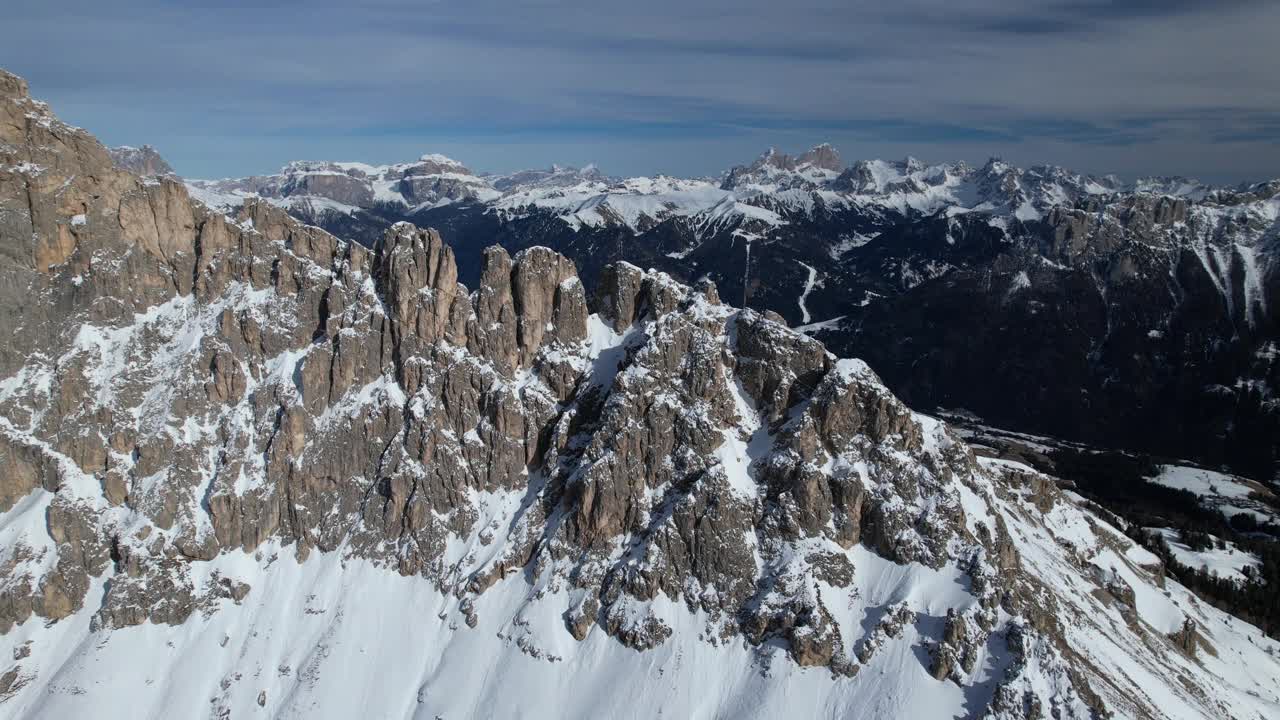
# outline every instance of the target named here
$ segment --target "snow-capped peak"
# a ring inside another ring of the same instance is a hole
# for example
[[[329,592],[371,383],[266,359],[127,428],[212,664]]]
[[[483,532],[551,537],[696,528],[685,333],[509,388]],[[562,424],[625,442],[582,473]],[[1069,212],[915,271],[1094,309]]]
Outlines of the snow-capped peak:
[[[1075,207],[1081,201],[1124,193],[1159,194],[1198,202],[1224,193],[1189,178],[1145,178],[1129,184],[1113,176],[1093,176],[1046,164],[1021,168],[995,156],[977,168],[962,162],[930,164],[911,156],[898,161],[862,159],[846,167],[837,150],[827,142],[793,156],[771,146],[748,165],[739,165],[724,173],[719,181],[656,176],[619,179],[604,175],[593,163],[580,168],[563,164],[502,174],[478,174],[447,155],[428,152],[415,161],[384,166],[355,162],[299,161],[288,164],[276,175],[219,181],[189,181],[191,193],[212,206],[233,207],[254,195],[310,216],[323,212],[353,213],[386,204],[405,206],[409,213],[454,203],[483,203],[506,219],[534,212],[551,213],[573,226],[621,225],[640,233],[671,217],[697,217],[695,225],[723,227],[727,219],[760,221],[771,228],[786,224],[788,216],[810,216],[818,207],[830,210],[860,206],[891,212],[929,215],[985,213],[993,226],[1007,228],[1046,218],[1055,206]]]
[[[729,170],[724,176],[721,187],[727,190],[739,190],[750,194],[769,193],[785,190],[799,189],[814,190],[825,186],[836,178],[842,168],[842,163],[838,152],[829,143],[816,146],[795,157],[782,153],[771,147],[748,166],[737,166]]]
[[[435,163],[436,164],[462,168],[464,165],[460,162],[454,159],[439,153],[429,153],[421,155],[419,160],[423,162]]]
[[[276,205],[316,215],[323,212],[351,213],[381,205],[401,205],[414,210],[467,201],[486,201],[496,199],[500,194],[491,184],[458,161],[438,153],[427,153],[414,162],[380,165],[358,162],[292,161],[273,175],[214,181],[192,180],[187,183],[192,195],[212,206],[226,208],[238,206],[248,197],[262,197]]]
[[[125,145],[107,149],[116,167],[127,170],[141,176],[175,176],[173,168],[168,164],[155,148],[150,145],[143,145],[141,148]]]
[[[508,194],[537,188],[554,187],[570,187],[583,184],[608,183],[612,180],[602,173],[593,162],[581,168],[568,165],[554,164],[548,169],[528,169],[505,174],[487,176],[489,181],[498,190]]]

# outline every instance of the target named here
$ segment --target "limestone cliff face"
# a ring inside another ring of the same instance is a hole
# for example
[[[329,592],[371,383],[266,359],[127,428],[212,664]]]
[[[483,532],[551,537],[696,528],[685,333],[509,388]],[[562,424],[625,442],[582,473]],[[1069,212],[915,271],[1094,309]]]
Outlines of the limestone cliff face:
[[[1021,513],[1073,506],[1046,482],[1032,504],[1022,502],[1025,478],[984,466],[942,424],[910,412],[858,361],[841,360],[771,316],[725,306],[709,283],[692,288],[621,262],[607,269],[589,300],[572,263],[549,249],[486,250],[479,288],[459,285],[453,251],[435,231],[397,224],[371,250],[301,224],[264,202],[249,202],[232,218],[190,201],[182,184],[121,172],[92,136],[58,122],[14,76],[0,74],[0,297],[7,309],[0,326],[0,513],[42,513],[48,527],[15,534],[0,559],[0,633],[35,616],[50,621],[90,612],[96,629],[185,622],[192,613],[242,601],[254,591],[238,577],[207,577],[193,569],[223,553],[258,553],[267,544],[367,560],[445,590],[475,626],[474,598],[519,571],[563,596],[564,631],[581,640],[595,627],[637,650],[661,645],[674,631],[653,609],[662,597],[706,614],[710,643],[739,637],[756,647],[780,643],[795,661],[849,676],[917,620],[909,606],[891,607],[868,632],[842,618],[832,598],[860,593],[853,549],[861,544],[884,562],[956,572],[968,603],[947,609],[945,633],[930,644],[935,677],[975,683],[975,663],[997,632],[1009,637],[1008,714],[1023,708],[1027,666],[1060,674],[1057,710],[1074,717],[1103,705],[1093,686],[1123,698],[1126,684],[1086,665],[1066,669],[1075,650],[1062,640],[1040,579],[1023,565],[999,502]],[[89,590],[102,576],[111,578],[100,595]]]
[[[114,147],[107,149],[116,167],[143,177],[154,176],[176,176],[174,170],[164,159],[156,149],[149,145],[144,145],[140,148],[126,146]]]
[[[889,555],[941,564],[950,556],[939,542],[958,537],[954,500],[924,536],[909,529],[927,518],[914,512],[872,517],[877,485],[888,482],[920,500],[919,482],[973,469],[964,451],[928,470],[896,454],[920,451],[920,428],[868,371],[844,372],[820,344],[789,331],[777,320],[723,306],[710,285],[695,290],[623,263],[608,270],[592,313],[572,262],[542,247],[511,257],[497,246],[487,251],[481,284],[473,293],[458,283],[454,254],[435,231],[395,225],[371,251],[297,222],[265,202],[250,202],[232,219],[190,201],[182,184],[120,172],[92,137],[58,122],[9,79],[5,127],[6,219],[4,285],[17,311],[7,318],[5,418],[4,510],[39,488],[55,491],[49,507],[58,542],[56,572],[13,586],[2,609],[5,626],[33,613],[55,619],[82,608],[89,577],[114,570],[132,580],[113,584],[97,611],[103,623],[180,622],[196,604],[197,589],[168,587],[174,565],[283,538],[303,554],[340,548],[472,593],[522,566],[573,558],[572,582],[591,592],[609,631],[639,646],[656,640],[661,630],[607,619],[622,596],[689,595],[689,580],[715,593],[691,598],[736,624],[768,572],[757,564],[788,541],[830,536],[846,547],[867,537]],[[540,489],[504,546],[481,564],[448,557],[449,540],[482,531],[486,496]],[[818,469],[852,453],[876,469],[874,480]],[[621,561],[613,552],[621,542],[645,562]]]

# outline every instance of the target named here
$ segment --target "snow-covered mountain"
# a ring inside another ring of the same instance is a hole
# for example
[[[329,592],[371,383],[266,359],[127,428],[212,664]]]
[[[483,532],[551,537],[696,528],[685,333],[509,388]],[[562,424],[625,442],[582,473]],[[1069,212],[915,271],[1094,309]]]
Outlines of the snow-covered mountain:
[[[268,200],[334,233],[372,246],[395,221],[437,226],[457,250],[462,279],[476,282],[484,246],[497,242],[513,252],[537,245],[551,247],[578,263],[589,286],[602,267],[618,259],[663,270],[688,283],[707,277],[737,303],[778,313],[842,351],[864,354],[895,391],[926,408],[965,408],[999,424],[1101,444],[1112,444],[1230,467],[1262,479],[1280,477],[1280,367],[1272,346],[1280,330],[1280,181],[1217,189],[1187,178],[1150,178],[1129,182],[1047,166],[1019,168],[994,158],[981,166],[864,160],[846,166],[831,146],[819,146],[794,157],[773,150],[716,178],[611,178],[594,169],[563,168],[474,178],[472,194],[456,202],[445,195],[422,207],[399,202],[365,208],[339,202],[321,186]],[[206,184],[191,183],[191,192],[229,210],[244,198],[205,197]]]
[[[542,187],[546,188],[557,187],[570,187],[593,182],[607,183],[612,180],[592,164],[582,168],[576,168],[571,166],[555,165],[545,170],[525,170],[503,175],[490,175],[486,178],[495,189],[503,192]]]
[[[1117,195],[1148,194],[1198,200],[1226,191],[1183,178],[1144,178],[1128,184],[1116,178],[1081,175],[1053,165],[1021,169],[994,158],[978,169],[962,163],[926,165],[911,157],[904,161],[860,160],[846,167],[835,148],[825,143],[794,157],[771,148],[750,164],[729,169],[719,179],[660,177],[611,178],[592,166],[582,169],[563,166],[498,175],[477,175],[457,161],[437,154],[423,156],[419,162],[377,167],[355,162],[292,162],[275,175],[213,181],[188,180],[190,192],[212,206],[234,209],[248,197],[261,196],[280,206],[351,214],[383,204],[400,207],[406,214],[456,203],[484,203],[504,219],[523,218],[536,211],[559,218],[574,230],[586,226],[619,226],[639,234],[670,218],[689,218],[706,232],[717,232],[728,218],[779,228],[792,216],[812,217],[816,209],[875,209],[913,215],[980,213],[997,226],[1043,219],[1052,209]]]
[[[297,717],[871,715],[878,717],[1255,718],[1280,713],[1280,644],[1195,598],[1103,514],[1027,465],[978,453],[942,421],[907,409],[863,362],[839,358],[771,313],[734,308],[707,281],[691,286],[620,261],[600,272],[589,295],[572,262],[548,248],[486,249],[475,289],[459,284],[455,251],[435,232],[397,223],[371,249],[302,224],[262,199],[248,199],[232,217],[191,199],[183,183],[116,170],[106,150],[85,132],[60,123],[17,77],[0,72],[0,204],[5,345],[0,355],[0,634],[13,660],[0,675],[0,708],[13,717]]]
[[[439,154],[427,154],[412,162],[388,165],[372,165],[356,162],[291,162],[274,175],[212,181],[192,180],[186,182],[192,195],[212,207],[230,208],[238,206],[249,198],[262,197],[278,206],[318,215],[324,212],[350,213],[380,206],[392,206],[410,212],[452,203],[494,200],[500,195],[486,178],[479,177],[460,162]]]
[[[830,186],[844,168],[838,153],[831,145],[823,144],[815,147],[795,158],[771,148],[749,166],[737,166],[726,173],[720,186],[726,190],[738,191],[748,195],[770,194],[791,189],[814,190]]]

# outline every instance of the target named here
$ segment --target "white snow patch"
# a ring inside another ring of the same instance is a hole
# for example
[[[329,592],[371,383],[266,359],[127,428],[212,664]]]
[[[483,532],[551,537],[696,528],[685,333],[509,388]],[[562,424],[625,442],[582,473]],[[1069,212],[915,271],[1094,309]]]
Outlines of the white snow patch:
[[[798,300],[798,304],[802,314],[802,323],[809,324],[811,319],[810,314],[806,306],[806,300],[814,288],[817,276],[816,269],[802,262],[797,261],[799,265],[805,268],[807,272],[807,277],[803,291]]]
[[[1169,528],[1148,528],[1148,531],[1159,534],[1165,541],[1175,558],[1184,565],[1194,568],[1203,568],[1208,572],[1221,578],[1243,582],[1247,579],[1242,568],[1259,568],[1261,563],[1257,557],[1252,554],[1239,549],[1232,543],[1215,538],[1215,547],[1201,551],[1193,550],[1181,540],[1181,534],[1177,530]]]

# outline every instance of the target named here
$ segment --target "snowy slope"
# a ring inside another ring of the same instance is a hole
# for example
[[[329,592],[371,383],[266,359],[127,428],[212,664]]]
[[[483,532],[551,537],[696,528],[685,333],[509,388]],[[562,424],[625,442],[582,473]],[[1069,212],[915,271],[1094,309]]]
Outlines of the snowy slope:
[[[699,639],[706,619],[670,604],[663,615],[673,627],[673,640],[641,654],[598,632],[579,644],[564,632],[559,609],[564,594],[552,591],[533,599],[523,578],[509,579],[485,594],[476,607],[480,624],[468,629],[455,600],[419,580],[401,578],[362,561],[316,556],[299,565],[288,550],[264,547],[265,557],[280,556],[267,570],[247,557],[223,557],[211,566],[249,581],[261,594],[175,628],[147,625],[97,637],[80,621],[45,628],[36,622],[5,637],[17,648],[29,642],[41,660],[26,670],[52,680],[28,686],[5,707],[15,717],[192,717],[229,710],[232,717],[264,712],[270,717],[649,717],[776,716],[784,713],[823,716],[862,706],[883,717],[940,716],[965,702],[961,688],[933,681],[906,644],[884,653],[857,678],[834,685],[827,669],[799,669],[780,651],[759,653],[734,642],[719,646]],[[907,583],[887,577],[886,593]],[[265,692],[264,710],[256,705]]]
[[[975,607],[965,581],[957,572],[889,562],[861,547],[849,551],[857,579],[848,589],[818,583],[826,605],[843,626],[863,628],[851,649],[866,645],[889,608],[907,608],[916,618],[895,637],[879,636],[877,650],[854,677],[833,676],[827,668],[799,668],[780,647],[717,639],[707,615],[660,597],[650,606],[673,631],[669,640],[640,653],[596,630],[579,643],[564,631],[562,610],[573,591],[551,576],[512,575],[478,597],[472,609],[479,622],[470,628],[458,598],[419,578],[405,578],[363,559],[316,553],[299,563],[293,549],[272,542],[251,555],[235,551],[192,567],[197,588],[221,574],[253,587],[244,601],[218,600],[177,627],[152,624],[93,632],[87,612],[52,625],[34,618],[4,635],[6,647],[29,653],[2,707],[11,718],[121,718],[264,714],[278,718],[407,717],[751,717],[855,715],[880,718],[980,716],[1006,676],[1030,700],[1069,716],[1088,716],[1068,677],[1088,663],[1107,675],[1113,686],[1097,688],[1117,717],[1148,717],[1153,707],[1162,718],[1270,717],[1280,710],[1280,644],[1197,600],[1174,582],[1156,585],[1156,560],[1067,499],[1041,521],[1028,522],[1029,507],[1015,497],[991,505],[986,491],[963,491],[970,524],[1000,516],[1009,525],[1028,564],[1053,593],[1053,616],[1072,655],[1033,639],[1022,662],[1003,650],[1015,628],[1029,633],[1025,619],[1003,617],[979,656],[971,681],[962,685],[930,676],[928,646],[940,639],[947,611]],[[1204,642],[1194,659],[1180,655],[1162,636],[1177,630],[1192,619]],[[1084,570],[1134,589],[1132,609],[1098,590]],[[1212,699],[1201,699],[1166,677],[1187,677]],[[28,509],[5,514],[5,526],[39,512]],[[494,518],[504,527],[512,517],[505,511]]]
[[[1154,532],[1162,537],[1178,562],[1192,568],[1203,569],[1207,572],[1223,578],[1243,582],[1248,579],[1243,571],[1246,567],[1256,569],[1261,563],[1255,555],[1238,549],[1232,542],[1215,539],[1215,546],[1206,550],[1194,550],[1182,541],[1179,531],[1169,528],[1148,528],[1148,532]]]
[[[1225,473],[1193,467],[1176,465],[1162,465],[1159,474],[1152,481],[1170,488],[1188,491],[1199,497],[1202,503],[1221,512],[1227,520],[1238,514],[1251,515],[1260,522],[1280,522],[1280,516],[1272,505],[1262,501],[1263,497],[1275,502],[1275,496],[1273,492],[1256,481]]]
[[[636,651],[595,625],[578,642],[565,629],[565,609],[582,601],[569,558],[531,564],[477,594],[419,576],[403,577],[351,547],[305,554],[277,540],[183,564],[185,580],[205,598],[182,624],[113,627],[85,611],[53,624],[33,616],[4,635],[20,661],[5,704],[15,717],[162,717],[263,712],[273,717],[436,716],[684,717],[866,714],[886,718],[947,717],[962,714],[1022,717],[1024,707],[1088,718],[1092,701],[1123,717],[1266,717],[1280,710],[1280,647],[1254,629],[1202,604],[1160,573],[1157,560],[1025,466],[988,459],[915,497],[855,453],[829,460],[832,475],[847,464],[894,506],[915,507],[939,521],[958,511],[960,529],[942,552],[959,555],[935,568],[925,562],[930,541],[904,528],[921,561],[891,561],[864,544],[845,548],[824,536],[792,541],[756,558],[784,588],[791,582],[826,610],[846,655],[859,659],[849,672],[797,665],[785,642],[749,643],[726,627],[725,618],[661,593],[648,600],[621,597],[622,623],[658,623],[670,633],[653,647]],[[166,351],[141,370],[171,367],[220,308],[193,315],[189,303],[179,300],[139,316],[133,329],[108,334],[82,327],[77,345],[100,356],[94,387],[109,391],[130,372],[142,337],[160,333]],[[449,539],[443,560],[455,578],[471,578],[523,541],[531,505],[548,490],[529,477],[528,488],[472,494],[478,512],[468,533]],[[635,356],[637,365],[597,381],[622,389],[647,374],[644,357],[666,346],[683,315],[647,319],[621,334],[593,315],[581,350],[589,361]],[[719,456],[733,490],[761,501],[766,467],[750,461],[776,451],[782,435],[755,418],[757,401],[739,395],[736,426]],[[8,545],[47,546],[47,502],[64,494],[38,491],[0,517]],[[924,466],[945,467],[969,452],[939,421],[913,414],[908,425],[921,436]],[[393,380],[385,393],[361,391],[324,415],[370,417],[362,407],[407,402]],[[832,380],[887,399],[887,393],[862,362],[837,361]],[[981,537],[993,527],[1009,534],[1011,559],[992,558],[965,537]],[[267,319],[273,293],[248,294],[232,286],[226,300]],[[95,504],[96,482],[63,459],[64,486]],[[735,318],[732,310],[693,298],[685,312],[702,322]],[[300,366],[299,353],[288,353],[262,382],[287,384]],[[104,509],[108,527],[146,527],[142,511]],[[826,575],[813,558],[844,557],[853,571],[848,581]],[[957,663],[939,679],[936,657],[954,642]],[[1194,639],[1186,655],[1166,639],[1189,625]],[[226,578],[248,590],[240,600],[213,592]],[[795,341],[781,325],[762,325],[775,341]],[[985,602],[994,590],[1015,612]],[[105,577],[92,580],[89,597],[104,593]],[[961,557],[988,569],[965,571]],[[793,602],[783,593],[760,602]],[[1015,563],[996,575],[993,563]],[[625,544],[611,553],[626,561]],[[536,372],[521,382],[542,384]]]

